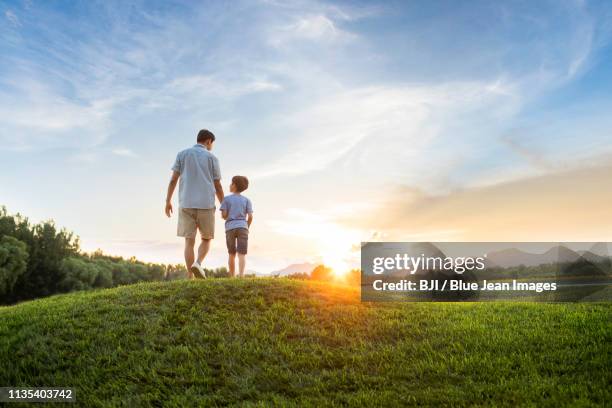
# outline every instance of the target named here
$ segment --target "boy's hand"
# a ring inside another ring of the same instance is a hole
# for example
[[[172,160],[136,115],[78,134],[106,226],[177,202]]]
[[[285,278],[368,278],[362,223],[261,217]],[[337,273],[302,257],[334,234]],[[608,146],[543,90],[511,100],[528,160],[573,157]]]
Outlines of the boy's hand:
[[[173,212],[173,210],[171,202],[167,202],[165,208],[165,214],[166,214],[168,218],[170,218]]]

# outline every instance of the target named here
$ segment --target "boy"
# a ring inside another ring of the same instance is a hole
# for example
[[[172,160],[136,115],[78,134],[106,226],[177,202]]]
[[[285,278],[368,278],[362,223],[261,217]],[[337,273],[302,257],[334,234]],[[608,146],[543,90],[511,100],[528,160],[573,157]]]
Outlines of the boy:
[[[248,188],[249,183],[247,178],[243,176],[234,176],[230,185],[230,189],[231,195],[225,196],[220,208],[223,217],[226,221],[225,225],[226,235],[226,242],[229,255],[228,262],[230,277],[235,277],[235,261],[236,253],[238,253],[239,265],[239,273],[241,278],[243,277],[245,268],[245,257],[247,253],[249,228],[253,219],[253,212],[251,200],[240,194]]]

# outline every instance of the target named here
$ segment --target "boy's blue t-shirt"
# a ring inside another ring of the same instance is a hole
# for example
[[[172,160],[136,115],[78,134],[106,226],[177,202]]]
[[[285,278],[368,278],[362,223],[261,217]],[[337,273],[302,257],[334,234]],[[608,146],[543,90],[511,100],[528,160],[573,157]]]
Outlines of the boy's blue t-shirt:
[[[220,210],[227,210],[228,216],[225,225],[225,230],[227,231],[238,228],[249,228],[246,219],[247,214],[253,213],[252,204],[248,198],[239,194],[232,194],[225,197],[221,205]]]

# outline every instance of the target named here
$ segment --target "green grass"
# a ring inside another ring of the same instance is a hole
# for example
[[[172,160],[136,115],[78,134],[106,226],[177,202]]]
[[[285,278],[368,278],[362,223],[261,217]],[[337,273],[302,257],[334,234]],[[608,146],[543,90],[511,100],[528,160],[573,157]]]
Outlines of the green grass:
[[[611,383],[612,306],[608,304],[443,303],[361,304],[356,290],[314,282],[264,279],[220,280],[140,284],[106,290],[56,296],[0,309],[0,386],[74,386],[80,406],[215,406],[233,404],[251,406],[289,405],[312,406],[403,406],[410,405],[455,406],[493,405],[504,406],[587,406],[604,405],[612,400]]]

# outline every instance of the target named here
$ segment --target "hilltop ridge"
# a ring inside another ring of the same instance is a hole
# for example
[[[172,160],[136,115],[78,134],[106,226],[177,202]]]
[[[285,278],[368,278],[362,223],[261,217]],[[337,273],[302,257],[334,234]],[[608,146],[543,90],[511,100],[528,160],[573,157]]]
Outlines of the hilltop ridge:
[[[611,399],[608,385],[611,379],[606,351],[611,340],[609,328],[612,312],[610,304],[422,304],[360,303],[357,289],[323,283],[282,279],[211,279],[204,281],[183,281],[143,283],[108,289],[58,295],[0,308],[0,383],[13,386],[75,386],[77,402],[85,406],[146,406],[163,402],[165,406],[203,406],[236,404],[310,406],[348,405],[352,406],[461,405],[485,405],[495,401],[500,405],[601,404]]]

